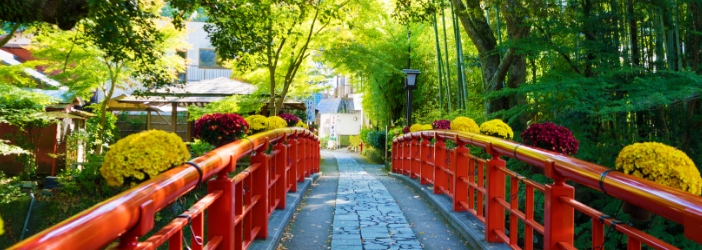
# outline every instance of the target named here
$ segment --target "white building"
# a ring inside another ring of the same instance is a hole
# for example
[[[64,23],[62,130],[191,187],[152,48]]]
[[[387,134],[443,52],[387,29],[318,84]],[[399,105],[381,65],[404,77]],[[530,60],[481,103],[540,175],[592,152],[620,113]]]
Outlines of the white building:
[[[187,43],[191,45],[191,47],[184,51],[179,51],[178,53],[187,59],[186,64],[186,71],[180,78],[188,82],[212,79],[222,77],[230,77],[232,72],[231,69],[225,68],[222,66],[220,58],[217,57],[214,46],[210,42],[207,32],[204,30],[205,22],[187,22]]]

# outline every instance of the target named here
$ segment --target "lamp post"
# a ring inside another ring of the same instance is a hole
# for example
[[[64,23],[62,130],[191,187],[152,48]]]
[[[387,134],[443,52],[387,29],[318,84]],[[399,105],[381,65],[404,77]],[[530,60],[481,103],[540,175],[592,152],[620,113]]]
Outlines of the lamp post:
[[[412,105],[412,90],[415,88],[416,84],[416,79],[420,72],[419,70],[409,69],[403,69],[402,71],[407,74],[407,77],[405,83],[405,89],[407,89],[406,112],[407,127],[412,125],[411,120],[412,108],[411,103]]]

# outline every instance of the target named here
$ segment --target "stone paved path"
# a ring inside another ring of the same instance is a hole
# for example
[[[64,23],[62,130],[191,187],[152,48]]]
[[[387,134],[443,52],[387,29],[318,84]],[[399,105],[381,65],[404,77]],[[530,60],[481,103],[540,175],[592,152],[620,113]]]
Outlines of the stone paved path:
[[[405,217],[395,201],[386,188],[379,180],[365,172],[361,166],[351,157],[340,154],[336,154],[340,174],[336,202],[336,206],[333,221],[333,229],[331,247],[336,250],[349,249],[422,249],[415,235]]]

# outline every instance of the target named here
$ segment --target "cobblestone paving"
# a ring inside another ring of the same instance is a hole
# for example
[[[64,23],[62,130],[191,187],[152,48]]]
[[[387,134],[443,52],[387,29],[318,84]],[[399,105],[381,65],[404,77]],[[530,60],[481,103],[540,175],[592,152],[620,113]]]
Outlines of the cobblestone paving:
[[[354,249],[422,249],[420,244],[405,217],[395,201],[383,184],[374,177],[370,175],[352,158],[344,155],[336,154],[340,174],[333,225],[333,230],[331,246],[333,250]]]

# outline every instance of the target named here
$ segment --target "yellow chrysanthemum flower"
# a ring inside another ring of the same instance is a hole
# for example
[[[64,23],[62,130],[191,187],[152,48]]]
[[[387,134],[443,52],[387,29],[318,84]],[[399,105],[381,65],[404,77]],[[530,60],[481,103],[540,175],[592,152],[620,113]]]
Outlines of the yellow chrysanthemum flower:
[[[452,121],[450,126],[451,130],[454,130],[464,132],[479,133],[480,129],[476,122],[473,119],[461,116],[456,118]]]
[[[4,226],[4,220],[3,222],[2,218],[0,218],[0,235],[3,235],[5,233]]]
[[[264,116],[260,115],[252,115],[245,118],[246,122],[250,125],[249,132],[251,134],[256,133],[264,131],[268,129],[269,125],[268,119]]]
[[[185,144],[179,136],[175,134],[160,130],[150,130],[130,135],[116,142],[105,155],[104,162],[100,169],[101,174],[107,181],[109,186],[120,186],[124,184],[125,178],[130,179],[143,180],[147,174],[152,178],[169,169],[185,162],[190,158],[190,154]]]
[[[309,129],[308,125],[303,122],[300,119],[296,125],[296,127],[300,127],[302,128]]]
[[[698,195],[702,194],[702,178],[699,171],[692,160],[683,152],[661,143],[653,142],[646,142],[644,143],[637,143],[624,147],[620,152],[616,160],[615,165],[616,169],[628,174],[653,181],[657,183]]]
[[[282,118],[278,116],[272,116],[267,118],[269,126],[268,125],[268,130],[278,129],[279,128],[283,128],[287,127],[287,122]]]
[[[424,124],[426,125],[422,125],[421,130],[432,130],[433,128],[431,124]]]
[[[485,135],[503,138],[504,139],[513,139],[513,131],[510,126],[499,119],[494,119],[483,123],[480,126],[480,133]]]
[[[421,124],[412,124],[414,125],[410,126],[410,132],[416,132],[422,130],[423,125]]]

